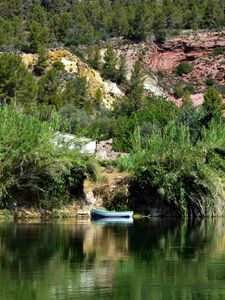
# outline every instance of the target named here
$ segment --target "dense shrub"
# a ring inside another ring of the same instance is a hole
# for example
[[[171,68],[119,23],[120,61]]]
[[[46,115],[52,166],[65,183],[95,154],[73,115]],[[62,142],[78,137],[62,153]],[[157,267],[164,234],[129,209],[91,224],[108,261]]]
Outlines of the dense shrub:
[[[158,197],[166,203],[177,207],[182,215],[196,215],[200,216],[204,215],[221,213],[219,203],[224,200],[225,153],[225,127],[224,123],[215,123],[213,120],[208,129],[203,129],[202,134],[202,139],[198,141],[195,145],[191,142],[189,128],[184,125],[177,126],[174,122],[170,123],[162,130],[156,129],[148,139],[145,144],[144,149],[141,142],[142,138],[140,132],[136,132],[134,147],[133,165],[130,170],[133,175],[133,180],[139,184],[139,187],[146,188],[151,192],[156,193]]]
[[[215,47],[213,50],[213,55],[216,56],[225,54],[225,47]]]
[[[141,108],[137,111],[133,112],[131,116],[118,116],[116,124],[113,134],[114,134],[114,148],[119,151],[123,151],[127,152],[131,151],[132,147],[132,141],[134,132],[137,127],[141,128],[142,133],[146,135],[152,130],[152,127],[158,126],[160,129],[164,126],[170,121],[175,119],[177,114],[178,109],[174,103],[162,98],[157,98],[147,97],[143,100]]]
[[[205,80],[206,85],[212,87],[210,86],[214,86],[215,82],[211,76],[209,76],[206,80],[206,82]]]
[[[187,126],[187,128],[189,128],[190,139],[192,143],[196,143],[196,142],[200,137],[202,129],[202,123],[205,117],[205,112],[203,108],[201,107],[197,107],[197,108],[190,104],[187,104],[180,109],[178,113],[176,123],[177,121],[177,126],[180,126],[180,124]]]
[[[163,29],[155,31],[154,35],[155,37],[155,42],[161,44],[165,42],[167,35],[167,33],[165,29]]]
[[[184,74],[188,74],[193,70],[193,66],[187,61],[184,61],[180,63],[176,69],[177,74],[181,76]]]
[[[0,107],[0,126],[1,130],[0,135],[0,157],[1,161],[0,174],[0,207],[10,207],[14,205],[36,206],[46,208],[58,207],[70,200],[82,190],[82,183],[87,174],[89,159],[76,151],[57,147],[53,142],[54,133],[58,128],[58,121],[46,122],[41,122],[38,116],[27,116],[18,111],[15,107]]]
[[[174,96],[177,98],[181,98],[183,95],[184,91],[182,87],[180,86],[176,86],[178,85],[174,86],[174,90],[173,88],[174,92]]]

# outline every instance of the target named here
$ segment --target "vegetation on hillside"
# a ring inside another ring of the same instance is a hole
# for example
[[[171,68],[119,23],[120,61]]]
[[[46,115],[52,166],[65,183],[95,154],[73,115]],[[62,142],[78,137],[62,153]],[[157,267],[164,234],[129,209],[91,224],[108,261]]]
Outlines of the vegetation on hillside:
[[[84,178],[88,175],[95,176],[95,169],[90,159],[75,151],[57,148],[52,142],[55,132],[59,130],[99,140],[113,138],[113,150],[131,152],[131,157],[119,161],[120,168],[130,171],[138,190],[146,189],[167,204],[172,205],[182,214],[201,215],[217,213],[223,198],[224,179],[225,125],[223,117],[223,107],[222,98],[214,88],[210,87],[205,94],[203,106],[197,107],[192,105],[188,91],[184,91],[182,104],[180,109],[171,101],[145,94],[143,84],[145,76],[141,67],[141,60],[136,60],[130,80],[122,79],[121,86],[125,94],[116,101],[111,110],[107,110],[102,104],[101,92],[97,93],[95,99],[90,95],[86,78],[76,75],[68,78],[62,64],[56,62],[50,69],[46,64],[46,55],[44,49],[39,49],[39,59],[33,70],[26,69],[19,56],[4,53],[0,57],[0,94],[1,106],[0,110],[1,144],[0,156],[2,162],[1,175],[0,203],[1,207],[11,207],[16,204],[49,208],[59,207],[81,191]],[[105,61],[101,63],[100,71],[108,78],[116,81],[126,74],[126,66],[122,59],[118,60],[110,47],[105,54]]]
[[[28,116],[21,112],[13,105],[8,106],[0,106],[0,157],[1,161],[0,174],[0,208],[15,208],[22,205],[28,207],[34,206],[40,208],[50,209],[62,206],[78,195],[82,190],[83,179],[88,176],[95,179],[95,168],[90,158],[83,155],[77,151],[60,148],[54,144],[54,138],[55,134],[58,129],[58,121],[46,122],[40,121],[38,115]]]
[[[221,213],[221,201],[224,201],[225,167],[225,124],[222,115],[222,99],[214,89],[210,88],[205,95],[205,100],[202,107],[193,107],[191,103],[188,103],[179,110],[172,120],[168,121],[165,126],[154,126],[148,135],[143,135],[140,126],[136,127],[133,140],[133,148],[131,157],[122,159],[119,162],[120,168],[129,170],[132,174],[133,184],[141,190],[147,191],[152,195],[177,209],[181,215],[203,216]],[[138,207],[138,202],[134,204]]]
[[[154,33],[156,43],[163,43],[168,32],[183,29],[222,29],[225,22],[225,5],[223,0],[186,1],[182,0],[176,1],[139,0],[69,1],[65,0],[27,1],[2,0],[0,4],[0,51],[4,52],[0,57],[0,157],[2,164],[0,170],[0,207],[9,207],[26,204],[47,208],[59,207],[81,190],[83,180],[88,174],[94,176],[95,171],[90,159],[76,152],[57,148],[52,142],[56,131],[68,132],[78,136],[86,136],[96,140],[112,138],[114,150],[131,153],[130,157],[119,162],[120,167],[131,172],[133,180],[142,188],[148,189],[166,202],[175,206],[183,214],[196,214],[200,215],[218,210],[217,204],[223,199],[224,171],[224,131],[223,104],[216,85],[209,77],[206,83],[208,88],[203,105],[197,108],[192,106],[190,94],[196,92],[195,87],[189,84],[172,86],[176,98],[183,98],[181,108],[166,99],[147,94],[144,90],[145,75],[142,69],[141,55],[134,65],[130,79],[127,79],[127,66],[124,56],[118,57],[112,46],[108,46],[102,58],[100,52],[100,42],[111,37],[121,37],[137,41],[141,41]],[[90,66],[99,71],[103,79],[112,81],[118,84],[123,93],[110,110],[103,105],[103,95],[99,88],[94,96],[90,93],[88,79],[79,75],[66,72],[62,63],[58,62],[48,66],[46,48],[67,46],[77,52],[76,45],[89,44],[80,55]],[[38,53],[37,65],[26,68],[18,54],[20,51]],[[183,61],[171,76],[187,74],[191,72],[193,67],[191,63]],[[214,50],[213,56],[219,55],[225,49],[219,48]]]
[[[185,0],[174,1],[166,0],[161,1],[153,0],[106,0],[102,1],[96,0],[75,1],[65,0],[57,0],[33,1],[21,0],[17,1],[13,0],[0,0],[0,51],[17,50],[37,52],[40,47],[53,47],[65,44],[69,46],[85,43],[89,44],[109,37],[120,36],[130,39],[137,40],[143,40],[150,34],[154,33],[156,41],[160,43],[164,41],[167,31],[183,29],[219,29],[223,27],[225,22],[224,9],[224,0],[205,0],[201,1]]]

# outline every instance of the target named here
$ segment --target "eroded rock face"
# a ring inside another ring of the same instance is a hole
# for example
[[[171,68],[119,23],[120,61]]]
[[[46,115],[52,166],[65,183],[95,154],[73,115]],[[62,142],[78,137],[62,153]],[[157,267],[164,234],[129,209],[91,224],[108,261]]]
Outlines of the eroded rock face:
[[[91,68],[79,58],[68,51],[63,49],[58,50],[49,50],[47,53],[49,66],[55,62],[63,62],[66,72],[70,74],[78,74],[85,77],[89,83],[90,93],[92,97],[95,97],[98,88],[101,92],[103,97],[103,102],[107,108],[110,108],[115,99],[123,94],[115,83],[108,82],[104,82],[99,72]],[[28,66],[34,66],[37,62],[38,58],[38,54],[22,54],[21,56],[24,63]]]
[[[180,36],[169,38],[164,44],[158,45],[152,42],[148,42],[135,44],[125,44],[117,48],[118,55],[123,55],[126,57],[128,66],[128,78],[135,62],[141,54],[142,56],[143,67],[147,75],[145,85],[145,89],[158,96],[166,96],[173,101],[177,102],[173,94],[173,86],[177,85],[178,86],[190,84],[196,88],[196,94],[192,96],[194,104],[199,105],[203,100],[203,94],[207,88],[206,83],[206,79],[210,77],[218,84],[225,87],[225,52],[220,54],[214,52],[219,46],[221,49],[225,48],[225,31],[217,32],[200,32],[196,33],[189,31],[184,31]],[[180,77],[174,73],[175,69],[182,61],[189,61],[193,66],[193,70],[188,74]],[[160,88],[155,76],[160,72],[164,73],[166,77],[164,87]]]
[[[143,66],[146,71],[160,71],[169,73],[173,71],[176,66],[183,60],[194,61],[199,58],[206,55],[212,54],[213,49],[216,47],[225,47],[225,31],[220,32],[212,32],[202,33],[184,32],[181,36],[168,39],[165,43],[161,45],[157,45],[153,43],[142,43],[136,44],[124,45],[118,50],[118,54],[122,54],[126,56],[128,63],[128,70],[131,70],[133,65],[141,53],[143,57]]]
[[[180,101],[176,97],[174,93],[174,86],[179,86],[192,85],[196,90],[192,96],[193,101],[196,106],[203,102],[203,94],[207,88],[206,82],[207,78],[211,78],[225,90],[225,53],[215,54],[215,48],[220,47],[225,47],[225,31],[217,32],[200,32],[196,33],[189,31],[184,31],[180,36],[169,38],[163,45],[158,45],[152,42],[132,43],[123,43],[114,47],[117,52],[118,56],[123,55],[127,61],[128,72],[127,77],[130,78],[134,64],[141,54],[143,63],[143,68],[146,73],[146,78],[144,84],[146,92],[149,92],[157,96],[162,96],[170,99],[180,105]],[[50,65],[54,62],[59,61],[63,63],[68,74],[78,74],[86,77],[89,83],[91,95],[94,97],[98,88],[102,93],[103,97],[103,101],[106,107],[110,108],[115,99],[123,95],[123,93],[115,83],[103,81],[99,72],[91,68],[79,58],[68,51],[62,49],[60,50],[48,50],[48,58]],[[180,76],[176,75],[174,69],[183,61],[189,61],[193,66],[193,70],[188,74]],[[22,58],[26,65],[31,66],[36,64],[38,59],[38,55],[27,54],[23,54]],[[165,80],[161,82],[159,75],[159,71],[166,75]],[[101,48],[101,53],[104,57],[105,48]]]

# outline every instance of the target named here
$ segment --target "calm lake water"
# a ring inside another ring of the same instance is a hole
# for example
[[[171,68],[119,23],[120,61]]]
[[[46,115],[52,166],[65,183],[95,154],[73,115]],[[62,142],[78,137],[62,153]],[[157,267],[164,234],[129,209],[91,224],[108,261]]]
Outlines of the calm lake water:
[[[137,221],[132,224],[99,224],[86,221],[58,223],[26,224],[0,224],[0,300],[42,300],[55,299],[59,300],[76,299],[92,299],[123,299],[186,300],[225,299],[225,219],[207,220],[200,222],[182,222],[175,220],[157,220]]]

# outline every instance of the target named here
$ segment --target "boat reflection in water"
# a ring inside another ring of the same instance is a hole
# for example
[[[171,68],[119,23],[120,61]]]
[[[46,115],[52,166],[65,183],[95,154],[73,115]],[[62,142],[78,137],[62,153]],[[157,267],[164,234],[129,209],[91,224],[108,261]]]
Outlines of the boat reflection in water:
[[[96,219],[92,221],[95,224],[133,224],[133,220],[132,216],[131,218],[114,218],[111,217],[107,218],[102,218]]]

